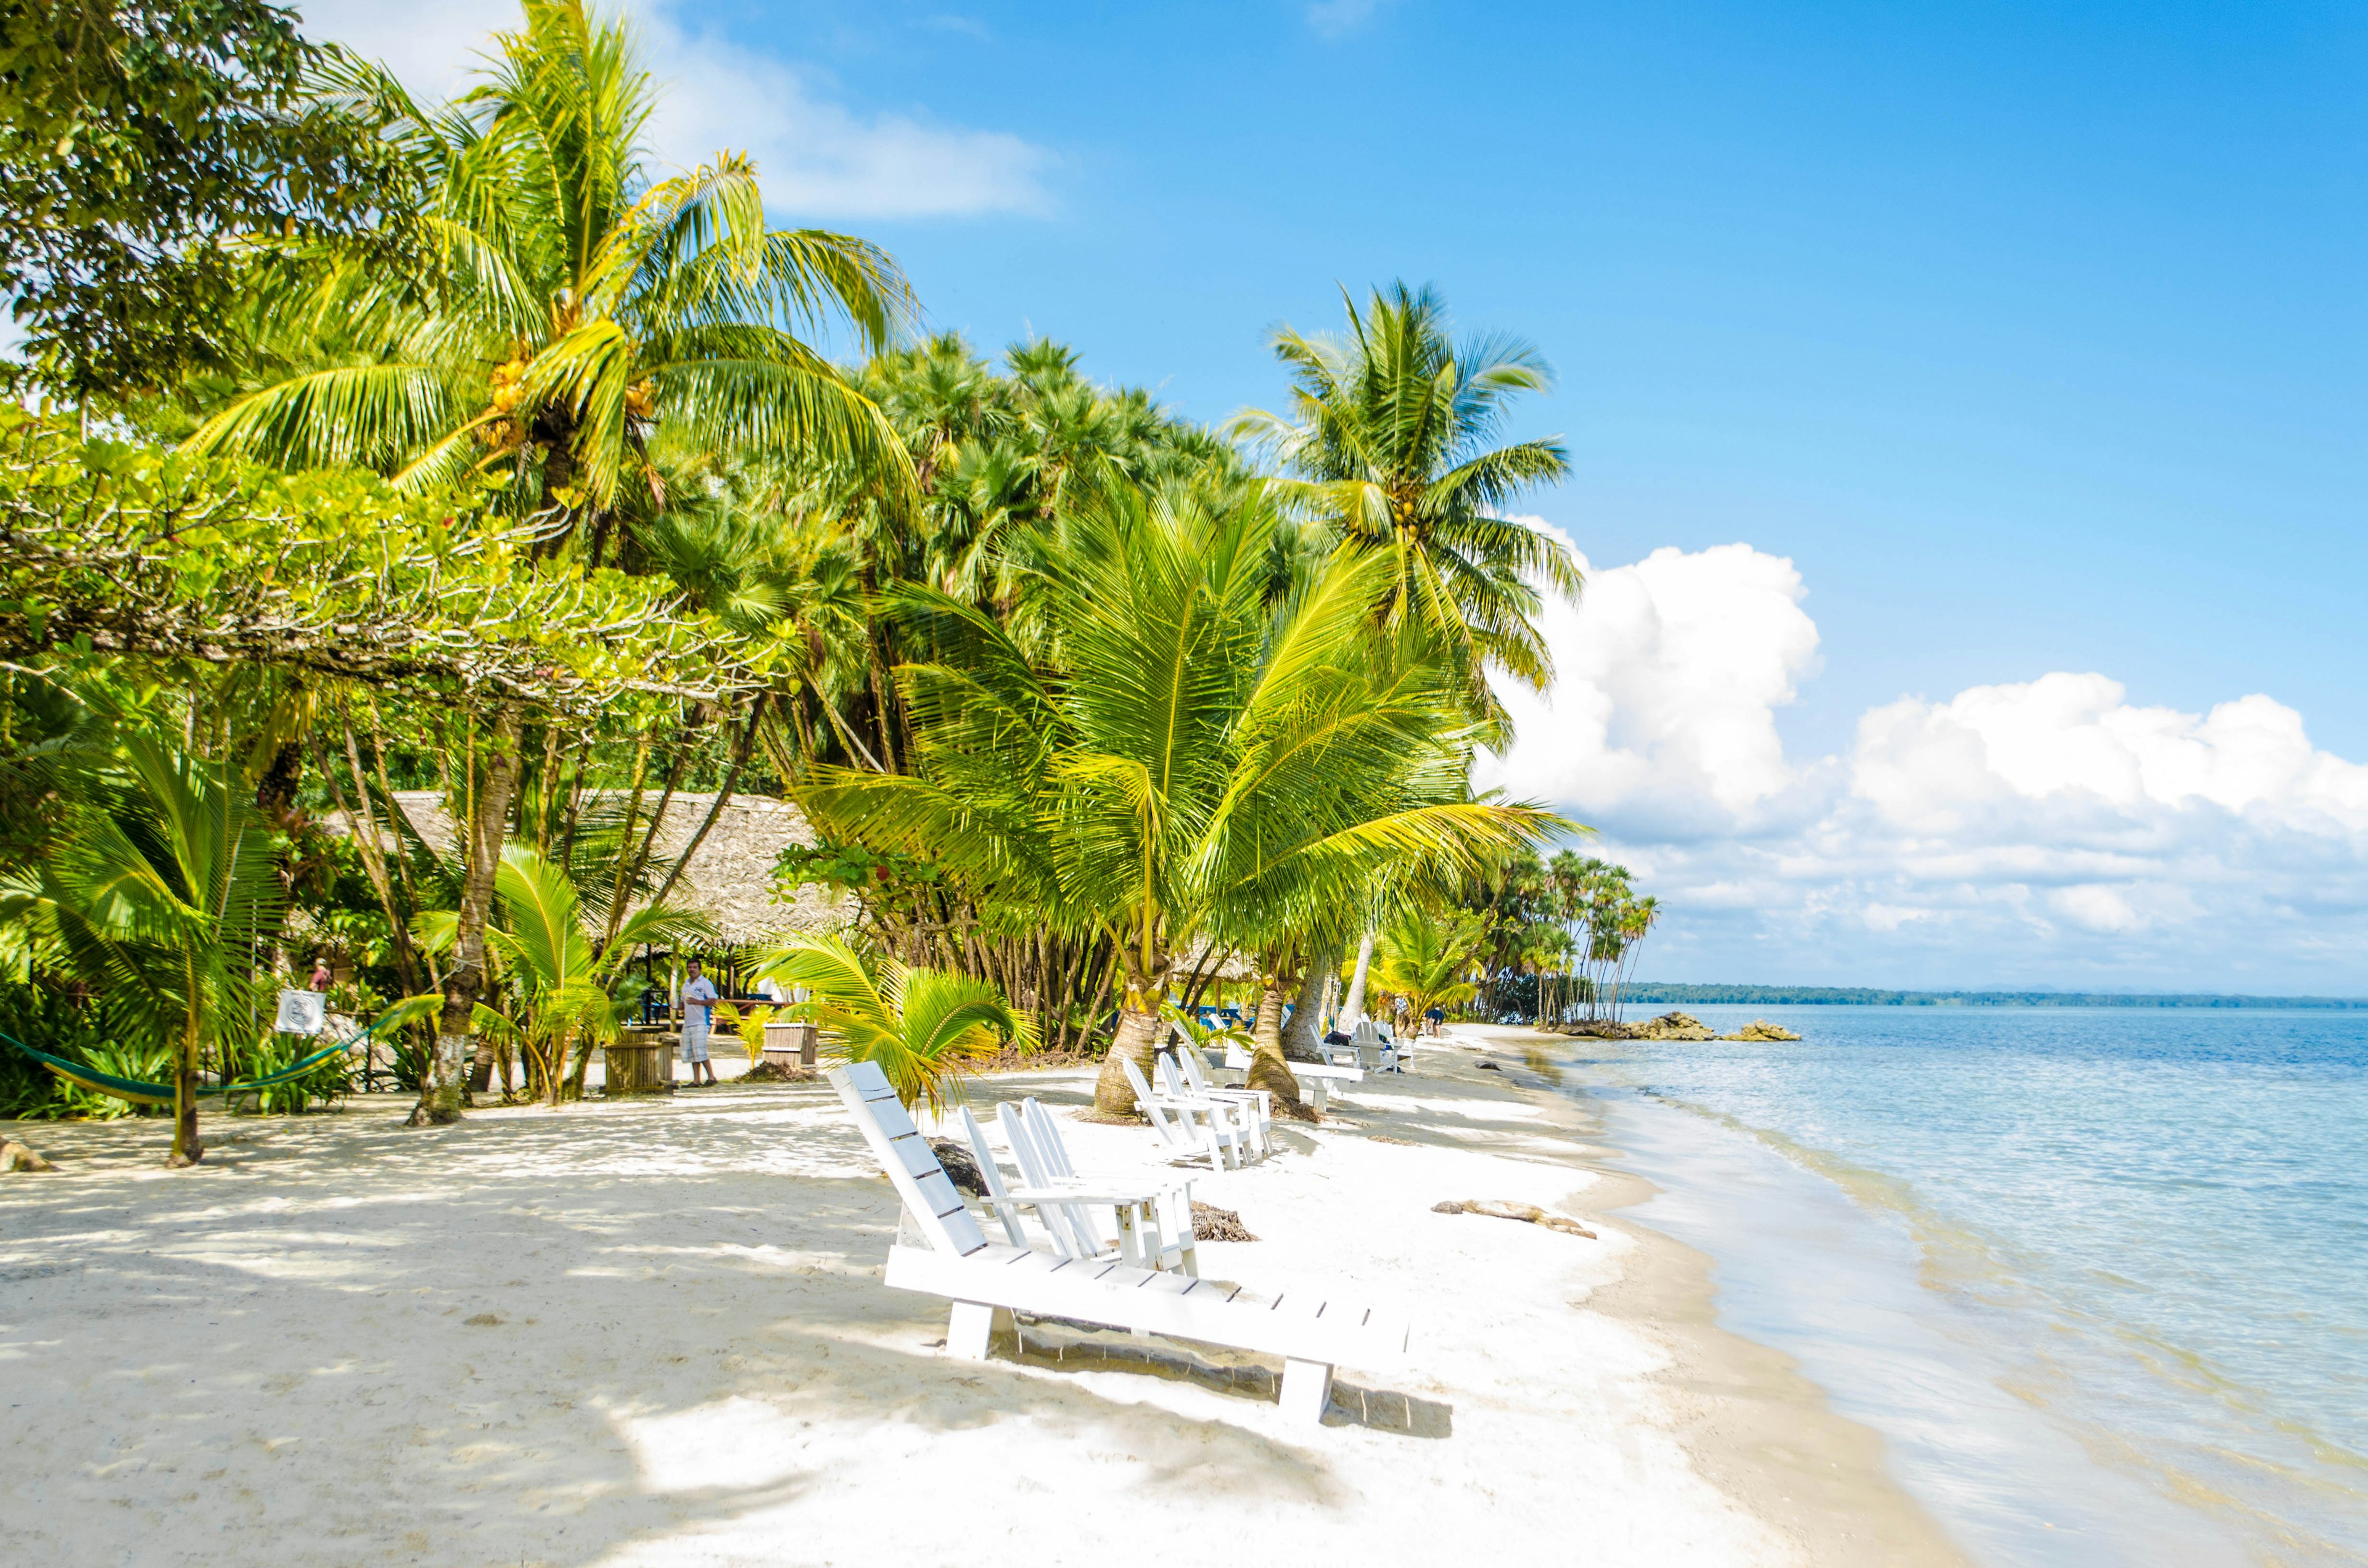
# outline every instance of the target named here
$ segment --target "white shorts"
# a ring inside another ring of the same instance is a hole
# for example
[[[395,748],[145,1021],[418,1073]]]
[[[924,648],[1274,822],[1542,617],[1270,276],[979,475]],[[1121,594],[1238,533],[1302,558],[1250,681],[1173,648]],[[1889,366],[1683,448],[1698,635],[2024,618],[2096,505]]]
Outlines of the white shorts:
[[[709,1040],[711,1029],[709,1025],[686,1023],[681,1031],[680,1045],[682,1061],[694,1064],[707,1062],[709,1059]]]

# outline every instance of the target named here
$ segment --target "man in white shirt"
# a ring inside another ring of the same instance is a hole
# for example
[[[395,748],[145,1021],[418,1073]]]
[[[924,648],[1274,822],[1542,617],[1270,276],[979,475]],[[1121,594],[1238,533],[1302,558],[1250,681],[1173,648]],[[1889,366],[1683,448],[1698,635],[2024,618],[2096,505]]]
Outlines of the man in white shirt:
[[[712,981],[703,975],[700,960],[694,958],[688,962],[688,976],[681,992],[684,1017],[680,1039],[683,1060],[693,1066],[692,1085],[718,1083],[710,1059],[709,1041],[714,1004],[721,994]]]

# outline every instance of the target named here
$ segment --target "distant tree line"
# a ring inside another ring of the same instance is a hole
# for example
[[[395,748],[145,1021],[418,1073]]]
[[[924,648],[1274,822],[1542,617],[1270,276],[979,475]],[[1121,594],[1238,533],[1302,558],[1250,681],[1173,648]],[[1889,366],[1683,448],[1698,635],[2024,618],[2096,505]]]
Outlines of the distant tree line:
[[[1992,1006],[2368,1009],[2368,998],[2289,997],[2188,994],[2163,994],[1976,991],[1927,992],[1861,988],[1630,983],[1625,998],[1645,1005],[1819,1005],[1925,1006]]]

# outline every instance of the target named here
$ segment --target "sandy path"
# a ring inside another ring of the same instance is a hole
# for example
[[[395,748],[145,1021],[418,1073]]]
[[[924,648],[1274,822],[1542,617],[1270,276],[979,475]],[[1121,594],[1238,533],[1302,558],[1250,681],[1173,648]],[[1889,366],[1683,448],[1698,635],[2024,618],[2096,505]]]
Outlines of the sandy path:
[[[826,1089],[727,1086],[654,1103],[483,1113],[441,1132],[404,1131],[392,1098],[332,1116],[213,1123],[207,1165],[182,1175],[158,1170],[159,1123],[27,1128],[62,1174],[0,1178],[0,1373],[17,1443],[0,1487],[0,1534],[27,1562],[419,1564],[1036,1563],[1250,1552],[1284,1561],[1457,1562],[1476,1545],[1610,1564],[1827,1562],[1881,1481],[1850,1455],[1853,1483],[1804,1517],[1746,1499],[1769,1474],[1716,1433],[1818,1417],[1778,1369],[1705,1380],[1707,1328],[1662,1329],[1683,1265],[1662,1268],[1661,1307],[1638,1312],[1635,1271],[1657,1251],[1614,1222],[1594,1243],[1515,1222],[1429,1212],[1440,1198],[1505,1198],[1585,1212],[1615,1186],[1585,1165],[1583,1113],[1447,1052],[1350,1098],[1335,1126],[1300,1133],[1263,1166],[1199,1180],[1195,1196],[1239,1210],[1258,1243],[1203,1245],[1204,1271],[1269,1290],[1315,1278],[1410,1308],[1418,1330],[1412,1364],[1385,1378],[1347,1369],[1332,1425],[1289,1428],[1272,1403],[1142,1370],[945,1359],[943,1306],[877,1283],[896,1204]],[[1149,1132],[1073,1124],[1070,1142],[1087,1170],[1140,1168]],[[981,1107],[1024,1093],[1082,1106],[1088,1079],[1077,1072],[992,1079],[973,1093]],[[1373,1402],[1426,1436],[1358,1424],[1360,1389],[1406,1399]]]

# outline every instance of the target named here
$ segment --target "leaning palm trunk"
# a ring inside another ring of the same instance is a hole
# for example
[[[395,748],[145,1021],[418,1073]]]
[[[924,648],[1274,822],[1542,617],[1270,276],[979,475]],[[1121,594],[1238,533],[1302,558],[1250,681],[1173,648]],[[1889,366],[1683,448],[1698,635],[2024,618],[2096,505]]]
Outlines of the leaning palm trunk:
[[[1370,926],[1361,937],[1357,960],[1349,990],[1343,1003],[1338,1028],[1345,1032],[1352,1032],[1362,1017],[1367,981],[1376,938],[1376,932]]]
[[[1247,1080],[1248,1087],[1269,1091],[1275,1109],[1298,1119],[1315,1120],[1315,1113],[1302,1102],[1298,1082],[1287,1064],[1282,1047],[1283,983],[1281,976],[1270,972],[1264,979],[1253,1028],[1253,1054]]]
[[[1313,1060],[1321,1054],[1318,1049],[1322,1037],[1322,1005],[1325,989],[1333,971],[1337,970],[1339,954],[1337,947],[1327,944],[1318,949],[1318,960],[1308,966],[1289,1019],[1281,1034],[1281,1054],[1286,1062],[1293,1059]]]
[[[447,976],[435,1047],[421,1084],[421,1096],[408,1121],[411,1126],[439,1125],[458,1119],[462,1111],[462,1063],[473,1058],[476,1031],[473,1013],[484,989],[485,937],[516,772],[519,723],[517,710],[506,703],[496,710],[484,784],[477,793],[472,816],[461,906],[458,914],[453,965]]]

